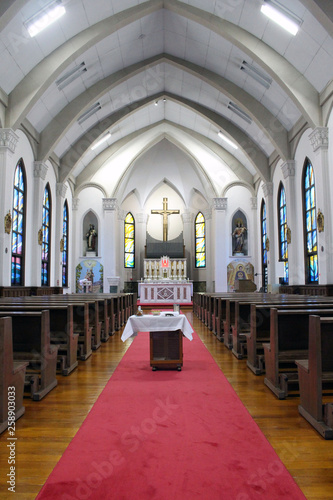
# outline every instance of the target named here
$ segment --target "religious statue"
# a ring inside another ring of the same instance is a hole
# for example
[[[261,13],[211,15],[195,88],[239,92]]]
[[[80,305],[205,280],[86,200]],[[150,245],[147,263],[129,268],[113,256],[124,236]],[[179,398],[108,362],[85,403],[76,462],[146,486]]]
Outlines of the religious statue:
[[[96,241],[97,233],[93,224],[90,224],[88,232],[86,233],[87,247],[88,251],[94,251],[96,246]]]
[[[247,230],[246,226],[245,228],[243,224],[243,223],[241,220],[237,221],[236,226],[232,234],[232,235],[235,239],[235,244],[234,253],[241,253],[243,249],[245,238],[245,233]]]
[[[320,209],[318,210],[317,219],[317,223],[318,231],[319,233],[324,231],[324,216]]]
[[[11,213],[9,210],[7,214],[6,214],[4,222],[5,222],[5,232],[8,234],[10,234],[12,225],[12,218]]]

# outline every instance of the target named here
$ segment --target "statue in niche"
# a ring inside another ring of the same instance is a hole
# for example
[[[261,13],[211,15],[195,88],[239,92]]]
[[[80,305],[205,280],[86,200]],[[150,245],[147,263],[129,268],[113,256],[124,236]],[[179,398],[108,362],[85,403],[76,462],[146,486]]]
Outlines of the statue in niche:
[[[236,226],[232,234],[232,235],[235,239],[235,242],[234,253],[242,253],[245,239],[245,234],[247,230],[247,229],[244,225],[242,220],[238,219],[237,221],[236,219]]]
[[[96,241],[97,233],[93,224],[90,224],[88,232],[86,233],[87,247],[88,251],[95,251],[96,245]]]

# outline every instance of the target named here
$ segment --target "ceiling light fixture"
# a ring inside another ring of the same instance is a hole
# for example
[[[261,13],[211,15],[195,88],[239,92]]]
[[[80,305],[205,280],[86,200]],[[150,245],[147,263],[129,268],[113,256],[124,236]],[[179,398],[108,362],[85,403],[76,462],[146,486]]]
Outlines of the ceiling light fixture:
[[[91,150],[93,150],[97,149],[100,145],[107,141],[111,136],[111,133],[109,132],[107,132],[107,134],[101,138],[98,142],[91,147]]]
[[[55,82],[58,88],[58,90],[62,90],[64,88],[72,82],[77,78],[81,76],[83,73],[87,71],[87,69],[84,62],[83,61],[80,65],[69,71]]]
[[[245,61],[243,61],[241,66],[240,67],[241,70],[245,73],[251,77],[267,89],[271,87],[272,81],[273,80],[258,69]]]
[[[167,99],[165,98],[161,98],[163,99],[159,99],[154,102],[154,105],[157,106],[159,105],[157,104],[161,101],[164,103],[168,102],[167,101]]]
[[[250,116],[242,110],[239,106],[234,103],[230,101],[227,106],[228,108],[240,117],[245,121],[250,124],[252,123],[252,120]]]
[[[233,148],[236,149],[238,149],[238,146],[222,133],[221,129],[218,133],[218,135],[219,137]]]
[[[286,30],[286,31],[295,36],[297,33],[302,23],[302,20],[287,8],[285,7],[276,0],[264,0],[264,3],[261,7],[261,12],[267,16],[270,19]]]
[[[33,16],[23,23],[28,31],[30,36],[33,37],[57,20],[66,12],[65,8],[62,4],[61,0],[54,0],[50,2]]]
[[[80,116],[77,121],[80,125],[89,118],[95,113],[102,108],[102,107],[99,102],[97,103],[96,103],[86,111],[82,114]]]

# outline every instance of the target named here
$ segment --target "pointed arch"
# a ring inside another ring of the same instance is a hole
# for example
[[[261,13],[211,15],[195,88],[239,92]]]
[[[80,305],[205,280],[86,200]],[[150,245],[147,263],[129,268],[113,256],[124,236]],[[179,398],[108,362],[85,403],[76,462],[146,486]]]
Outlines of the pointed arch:
[[[135,266],[135,221],[133,216],[131,212],[128,212],[125,218],[124,225],[124,267],[133,269]]]
[[[63,207],[63,221],[62,228],[63,226],[62,235],[62,287],[68,287],[68,270],[69,248],[68,244],[69,230],[69,216],[68,203],[66,198]]]
[[[11,285],[24,286],[25,262],[25,234],[26,212],[26,177],[25,166],[22,158],[21,157],[16,166],[14,175],[12,221],[11,266]]]
[[[205,219],[203,214],[200,211],[195,218],[195,268],[206,268],[206,252]]]
[[[50,260],[51,238],[51,219],[52,213],[51,192],[49,183],[47,183],[44,191],[42,213],[42,249],[41,272],[41,286],[50,286]]]
[[[313,166],[309,158],[306,158],[303,169],[303,180],[302,184],[303,202],[303,217],[304,239],[305,276],[305,282],[308,284],[313,284],[318,283],[319,276],[318,267],[318,257],[317,234],[316,209],[315,180]]]
[[[279,252],[279,261],[284,263],[284,269],[283,284],[288,284],[289,282],[288,252],[288,234],[287,215],[286,198],[284,184],[280,182],[278,193],[278,230]]]

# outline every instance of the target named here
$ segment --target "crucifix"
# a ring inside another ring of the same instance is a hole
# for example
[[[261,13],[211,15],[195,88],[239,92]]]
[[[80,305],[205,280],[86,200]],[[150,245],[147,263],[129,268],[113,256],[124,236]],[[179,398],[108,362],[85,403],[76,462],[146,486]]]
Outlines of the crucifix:
[[[163,198],[163,210],[151,210],[151,214],[159,214],[163,216],[163,241],[167,241],[168,239],[168,216],[172,214],[178,214],[181,212],[178,210],[172,210],[168,209],[168,200],[167,198]]]

